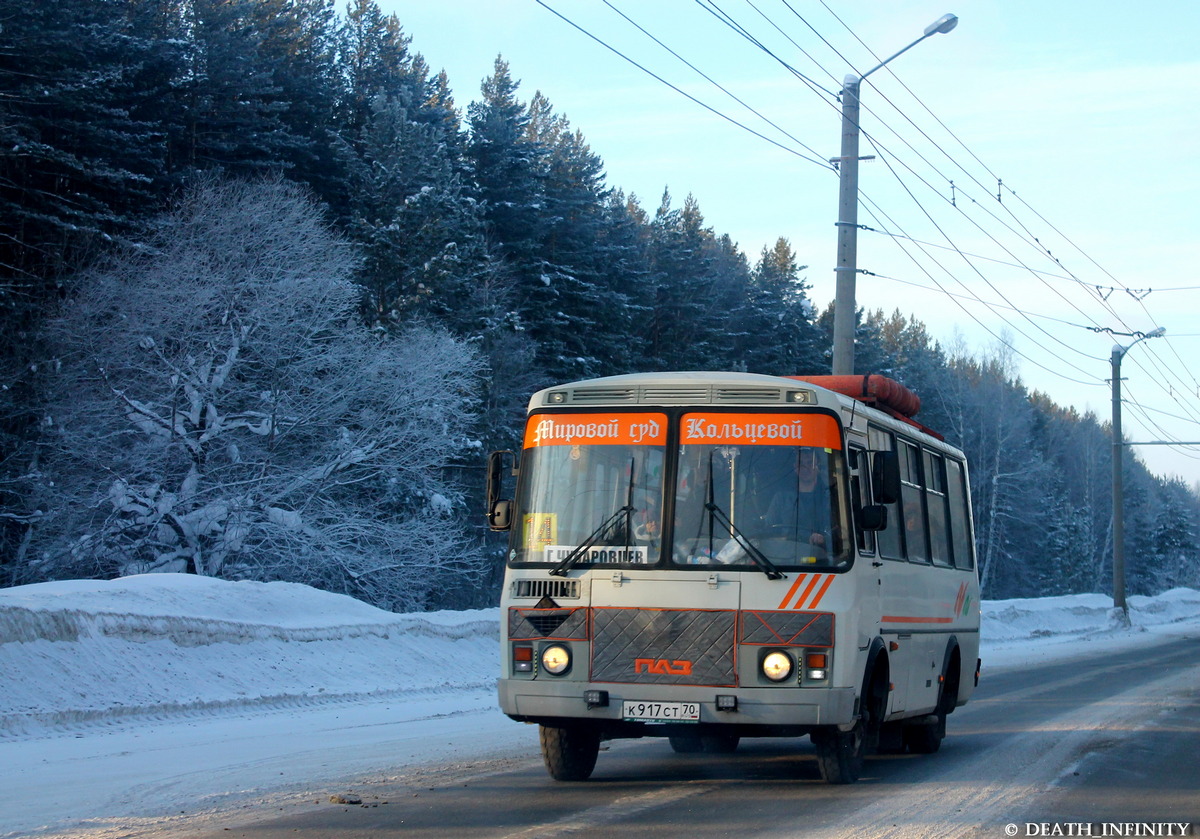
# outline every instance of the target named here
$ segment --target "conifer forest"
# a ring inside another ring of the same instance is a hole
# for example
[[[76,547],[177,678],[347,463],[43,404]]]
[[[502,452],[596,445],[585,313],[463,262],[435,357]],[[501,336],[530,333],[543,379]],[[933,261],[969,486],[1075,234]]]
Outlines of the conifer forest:
[[[400,611],[491,606],[497,600],[503,547],[484,525],[482,490],[486,453],[516,447],[529,394],[552,383],[647,370],[734,370],[774,374],[829,373],[832,310],[809,297],[805,261],[784,238],[753,255],[708,225],[697,199],[665,192],[648,203],[607,182],[601,153],[500,56],[478,91],[430,70],[398,19],[363,0],[111,0],[0,0],[0,586],[158,571],[304,583]],[[1111,430],[1106,420],[1065,407],[1023,385],[1011,354],[940,344],[911,313],[860,311],[855,366],[899,380],[922,397],[921,420],[968,453],[980,574],[988,599],[1112,591]],[[1124,480],[1128,592],[1142,595],[1200,582],[1200,498],[1195,487],[1153,475],[1131,453]]]

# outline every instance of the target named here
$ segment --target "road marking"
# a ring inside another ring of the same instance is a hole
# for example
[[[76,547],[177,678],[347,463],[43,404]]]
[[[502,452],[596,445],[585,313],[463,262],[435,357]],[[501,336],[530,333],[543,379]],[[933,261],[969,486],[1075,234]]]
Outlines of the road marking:
[[[639,795],[623,796],[606,805],[589,808],[548,823],[505,835],[504,839],[548,839],[626,819],[644,811],[664,806],[686,798],[707,793],[716,789],[715,785],[689,783],[673,785]]]

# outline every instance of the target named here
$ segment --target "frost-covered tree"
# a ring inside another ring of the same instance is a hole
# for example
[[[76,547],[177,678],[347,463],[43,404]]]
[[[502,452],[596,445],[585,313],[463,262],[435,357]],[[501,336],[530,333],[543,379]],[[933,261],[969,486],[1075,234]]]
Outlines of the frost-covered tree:
[[[393,338],[365,328],[356,317],[360,290],[349,281],[356,263],[350,248],[322,224],[317,206],[287,182],[209,182],[196,188],[156,226],[153,241],[89,273],[49,329],[61,351],[52,380],[57,396],[46,414],[39,502],[46,513],[32,539],[30,577],[107,576],[140,571],[182,571],[235,578],[292,580],[351,594],[386,607],[407,610],[427,605],[430,588],[442,572],[475,570],[459,518],[461,496],[446,480],[447,466],[465,451],[477,365],[473,351],[444,332],[413,330]]]
[[[815,309],[807,296],[808,285],[800,275],[806,266],[798,265],[793,251],[787,239],[780,237],[771,249],[764,247],[746,290],[744,303],[733,319],[738,326],[737,359],[749,372],[776,374],[818,374],[823,372],[821,350],[817,342],[818,332],[814,324]]]

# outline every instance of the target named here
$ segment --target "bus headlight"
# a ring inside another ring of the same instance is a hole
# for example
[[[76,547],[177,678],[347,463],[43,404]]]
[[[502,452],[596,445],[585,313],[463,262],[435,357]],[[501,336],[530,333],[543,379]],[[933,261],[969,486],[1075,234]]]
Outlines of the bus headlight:
[[[794,663],[792,659],[787,653],[776,650],[766,654],[761,661],[761,669],[764,676],[769,680],[775,682],[782,682],[794,673]]]
[[[552,645],[542,650],[541,657],[541,663],[544,670],[553,675],[561,675],[569,669],[571,662],[571,656],[569,650],[561,645]]]

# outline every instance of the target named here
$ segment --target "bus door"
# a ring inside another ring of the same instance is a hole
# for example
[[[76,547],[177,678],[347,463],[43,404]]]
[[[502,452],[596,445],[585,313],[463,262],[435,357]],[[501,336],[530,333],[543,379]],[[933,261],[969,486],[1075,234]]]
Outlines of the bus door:
[[[878,610],[874,612],[877,631],[888,645],[893,687],[890,697],[890,712],[904,711],[907,706],[908,686],[906,674],[909,664],[908,659],[913,650],[910,617],[918,613],[913,598],[914,569],[908,563],[906,552],[912,546],[906,532],[905,502],[911,503],[911,487],[906,485],[904,454],[898,447],[898,441],[891,431],[873,426],[868,429],[872,459],[885,452],[893,453],[900,458],[901,484],[898,497],[885,503],[887,510],[887,526],[875,533],[876,553],[873,564],[877,571]]]
[[[856,549],[859,557],[855,564],[854,574],[860,582],[855,586],[857,593],[856,608],[858,624],[857,631],[857,646],[860,651],[868,649],[871,642],[879,633],[882,604],[881,595],[883,583],[884,564],[879,554],[879,537],[877,531],[861,526],[861,520],[856,530]],[[877,503],[872,474],[870,453],[860,445],[851,443],[847,449],[851,498],[853,508],[859,516],[863,509]],[[889,522],[893,512],[888,510]]]

